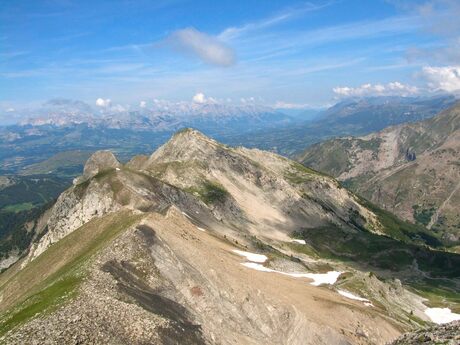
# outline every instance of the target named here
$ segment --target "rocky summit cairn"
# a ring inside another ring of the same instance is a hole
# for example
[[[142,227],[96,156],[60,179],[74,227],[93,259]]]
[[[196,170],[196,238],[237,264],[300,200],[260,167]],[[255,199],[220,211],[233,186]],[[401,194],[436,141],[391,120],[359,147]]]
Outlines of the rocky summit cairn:
[[[99,173],[105,171],[112,169],[120,168],[122,165],[116,158],[112,152],[107,150],[102,150],[96,152],[89,158],[84,167],[83,174],[80,178],[75,179],[74,184],[80,183],[93,177]]]

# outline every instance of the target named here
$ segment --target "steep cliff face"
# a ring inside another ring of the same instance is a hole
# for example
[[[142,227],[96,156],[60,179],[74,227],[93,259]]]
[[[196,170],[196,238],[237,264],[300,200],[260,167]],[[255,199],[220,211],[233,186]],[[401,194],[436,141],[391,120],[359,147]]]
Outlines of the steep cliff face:
[[[123,166],[107,152],[97,153],[89,160],[83,176],[57,200],[46,222],[48,231],[30,251],[29,256],[0,275],[0,342],[19,344],[47,341],[54,344],[73,342],[79,343],[246,344],[384,344],[396,338],[400,333],[431,321],[425,313],[427,301],[407,286],[420,289],[436,277],[437,289],[458,290],[458,257],[394,239],[389,235],[402,236],[407,229],[400,223],[400,232],[388,226],[388,221],[367,204],[338,184],[334,179],[272,153],[224,146],[194,130],[183,130],[150,156],[134,158]],[[452,308],[456,306],[454,298],[442,302]]]
[[[354,191],[405,219],[418,223],[442,235],[445,241],[454,245],[460,240],[459,234],[460,215],[456,206],[460,201],[460,168],[457,160],[460,155],[460,106],[458,105],[430,119],[422,122],[394,127],[364,137],[336,139],[310,147],[299,159],[303,164],[333,175]]]
[[[23,264],[25,265],[45,251],[49,246],[63,238],[95,217],[103,216],[107,213],[119,210],[121,206],[113,199],[113,191],[106,185],[101,185],[95,181],[87,185],[84,195],[79,196],[79,190],[78,185],[62,194],[50,211],[50,215],[47,224],[47,231],[37,243],[32,244],[27,257]]]

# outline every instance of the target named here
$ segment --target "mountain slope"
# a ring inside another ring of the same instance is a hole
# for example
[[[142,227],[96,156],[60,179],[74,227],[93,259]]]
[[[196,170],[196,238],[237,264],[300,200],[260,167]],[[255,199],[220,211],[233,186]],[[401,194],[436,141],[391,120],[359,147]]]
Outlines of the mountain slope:
[[[32,175],[30,176],[0,176],[0,270],[3,270],[24,254],[33,240],[40,236],[44,229],[47,217],[46,210],[50,208],[55,199],[72,183],[68,180],[51,175]]]
[[[241,145],[273,151],[288,156],[298,154],[310,145],[335,137],[350,135],[363,135],[383,129],[389,126],[418,121],[430,118],[455,104],[456,100],[453,96],[438,96],[429,98],[415,97],[376,97],[349,99],[339,102],[318,115],[314,121],[308,121],[298,124],[289,124],[285,126],[253,132],[249,135],[243,134],[225,138],[225,142],[234,145]]]
[[[418,223],[442,235],[446,241],[456,243],[460,240],[460,215],[457,207],[460,202],[460,168],[459,164],[460,148],[460,105],[456,105],[433,118],[422,122],[394,127],[364,137],[336,139],[312,146],[298,158],[302,163],[335,176],[354,191],[392,212],[407,220]]]
[[[227,147],[193,130],[183,130],[151,155],[135,157],[123,166],[110,152],[102,151],[93,155],[85,166],[83,175],[59,197],[50,214],[45,235],[32,246],[27,256],[0,275],[0,340],[14,345],[45,339],[53,343],[78,342],[82,343],[255,344],[383,344],[397,337],[401,332],[429,322],[424,304],[448,306],[457,312],[459,285],[459,256],[418,246],[412,235],[419,235],[418,229],[399,222],[400,229],[390,229],[386,218],[330,178],[277,155],[263,151]],[[367,240],[373,259],[353,257],[349,237]],[[318,236],[336,231],[334,241],[317,241]],[[388,252],[397,245],[399,252],[393,261]],[[443,301],[437,298],[440,290],[447,297]],[[415,293],[429,293],[427,301]]]

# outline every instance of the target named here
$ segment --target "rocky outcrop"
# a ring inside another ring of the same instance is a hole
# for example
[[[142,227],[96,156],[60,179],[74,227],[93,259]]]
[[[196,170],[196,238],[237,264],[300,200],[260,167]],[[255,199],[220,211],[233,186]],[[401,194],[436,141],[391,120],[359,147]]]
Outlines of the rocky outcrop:
[[[460,344],[460,321],[456,321],[451,323],[447,324],[420,330],[402,335],[400,338],[391,343],[391,345],[432,345],[436,344],[451,345],[456,345]]]
[[[1,190],[10,186],[15,183],[13,179],[6,176],[0,176],[0,190]]]
[[[116,158],[112,152],[105,150],[95,152],[90,158],[89,158],[84,167],[83,174],[77,181],[76,183],[80,183],[91,178],[95,176],[99,173],[112,169],[116,169],[122,166],[120,162]]]
[[[121,206],[115,202],[113,192],[108,185],[100,184],[96,181],[92,181],[86,186],[77,185],[66,191],[60,196],[51,210],[47,225],[47,232],[37,243],[33,243],[30,249],[27,257],[23,264],[23,267],[30,261],[34,259],[46,250],[52,244],[58,241],[95,217],[99,217],[111,212],[119,210]],[[84,187],[85,191],[82,195],[78,195]]]

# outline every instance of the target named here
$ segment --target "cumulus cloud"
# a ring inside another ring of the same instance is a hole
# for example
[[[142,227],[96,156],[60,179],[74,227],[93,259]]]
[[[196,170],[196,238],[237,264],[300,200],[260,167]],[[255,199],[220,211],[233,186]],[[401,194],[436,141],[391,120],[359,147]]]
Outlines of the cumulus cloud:
[[[192,99],[194,101],[192,102],[199,103],[205,103],[205,95],[202,93],[198,93],[194,95]]]
[[[373,96],[406,96],[413,95],[419,92],[419,89],[416,87],[401,83],[396,81],[397,82],[391,82],[387,84],[364,84],[358,87],[337,87],[333,88],[333,92],[340,97],[350,97]]]
[[[217,100],[211,97],[206,97],[203,92],[198,92],[198,93],[194,95],[192,99],[193,103],[201,104],[210,103],[217,103]]]
[[[422,76],[427,79],[429,87],[434,91],[444,91],[449,92],[456,93],[460,91],[460,66],[453,66],[435,67],[427,66],[422,69]]]
[[[147,104],[147,102],[145,101],[140,101],[139,106],[141,108],[146,108]]]
[[[187,29],[178,30],[174,32],[169,36],[168,41],[171,45],[173,47],[178,50],[194,56],[209,64],[226,67],[235,64],[236,60],[234,50],[215,37],[199,31],[193,28],[185,28]]]
[[[111,100],[109,99],[98,98],[96,101],[96,106],[101,107],[110,107],[111,103]]]

